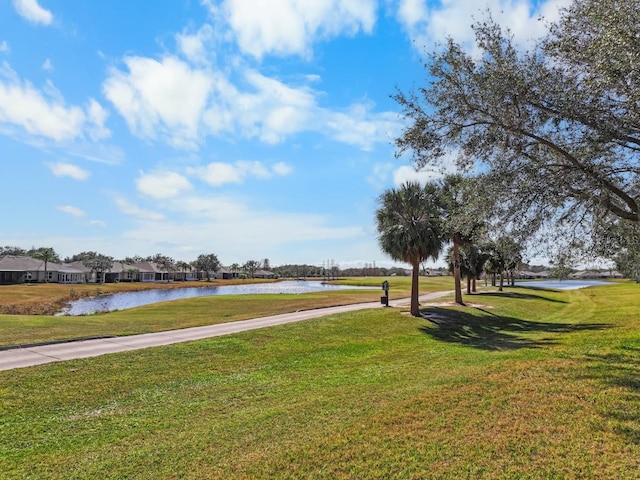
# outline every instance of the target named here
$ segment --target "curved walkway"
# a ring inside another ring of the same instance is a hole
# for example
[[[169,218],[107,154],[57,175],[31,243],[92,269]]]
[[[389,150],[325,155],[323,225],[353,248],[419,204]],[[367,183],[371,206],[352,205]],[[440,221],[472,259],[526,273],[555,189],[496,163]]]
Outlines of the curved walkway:
[[[338,313],[381,307],[378,302],[369,302],[310,310],[213,325],[144,334],[59,343],[45,345],[21,347],[0,351],[0,371],[26,367],[74,359],[94,357],[106,354],[140,349],[208,338],[316,318]],[[420,302],[442,297],[452,292],[447,291],[420,295]],[[401,307],[408,306],[409,298],[389,301],[391,307]]]

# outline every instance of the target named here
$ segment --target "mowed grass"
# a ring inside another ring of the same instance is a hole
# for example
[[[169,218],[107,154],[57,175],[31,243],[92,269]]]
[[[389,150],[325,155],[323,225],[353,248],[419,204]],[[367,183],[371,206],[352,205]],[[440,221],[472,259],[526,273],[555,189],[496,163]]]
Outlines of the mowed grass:
[[[93,336],[126,335],[154,332],[235,321],[329,306],[363,302],[379,301],[382,290],[360,290],[330,291],[296,295],[244,295],[203,297],[159,303],[122,311],[84,316],[8,315],[0,315],[0,347],[68,339],[84,338]],[[1,286],[0,305],[3,299],[14,298],[6,293],[12,289],[16,291],[25,291],[31,295],[41,287],[50,301],[54,296],[53,292],[64,292],[69,287],[38,285],[33,287],[25,286]],[[421,292],[426,293],[451,289],[453,281],[451,277],[424,278],[421,283]],[[395,277],[390,280],[391,286],[390,295],[392,299],[410,296],[410,277]],[[348,285],[379,286],[383,279],[379,277],[360,278],[337,282]],[[118,284],[131,288],[129,284]],[[93,286],[93,291],[100,287]],[[34,296],[31,301],[38,301]]]
[[[371,309],[202,341],[4,372],[0,372],[0,471],[5,479],[178,479],[271,479],[275,478],[378,479],[507,479],[636,479],[640,471],[640,287],[632,283],[567,292],[510,289],[502,294],[487,292],[469,298],[478,308],[424,307],[434,322],[408,316],[400,309]]]

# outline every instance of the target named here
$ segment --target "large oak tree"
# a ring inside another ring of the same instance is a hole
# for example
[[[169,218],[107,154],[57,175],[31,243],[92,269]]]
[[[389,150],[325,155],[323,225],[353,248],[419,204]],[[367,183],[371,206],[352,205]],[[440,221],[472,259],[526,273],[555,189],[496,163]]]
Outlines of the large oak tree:
[[[526,51],[516,45],[511,34],[490,19],[474,25],[477,49],[473,55],[452,39],[430,54],[425,64],[429,78],[424,87],[408,93],[398,92],[394,97],[402,107],[408,125],[396,141],[399,155],[409,151],[418,166],[441,164],[451,152],[458,153],[458,165],[469,170],[481,169],[499,192],[501,201],[494,207],[512,227],[532,231],[551,219],[582,226],[604,221],[640,223],[640,24],[637,20],[640,4],[639,0],[576,0],[550,28],[548,36]]]

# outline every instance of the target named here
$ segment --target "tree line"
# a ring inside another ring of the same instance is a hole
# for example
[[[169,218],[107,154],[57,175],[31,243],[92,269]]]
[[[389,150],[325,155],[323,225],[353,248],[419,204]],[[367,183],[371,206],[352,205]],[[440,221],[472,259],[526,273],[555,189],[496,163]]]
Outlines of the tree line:
[[[460,248],[468,244],[478,245],[482,236],[505,237],[519,243],[546,247],[559,260],[580,255],[612,259],[621,273],[640,281],[640,25],[636,20],[640,5],[637,0],[575,0],[561,11],[559,20],[550,24],[546,35],[528,47],[516,44],[512,33],[488,16],[472,25],[476,40],[472,52],[452,39],[426,53],[425,67],[429,80],[417,89],[392,95],[401,108],[407,125],[395,140],[398,156],[409,155],[417,167],[447,168],[452,157],[462,175],[409,194],[416,186],[385,193],[379,202],[383,210],[390,204],[402,205],[416,216],[376,214],[381,245],[393,258],[414,259],[438,255],[445,240],[453,244],[452,259],[456,280],[456,301],[462,302],[459,292]],[[392,229],[393,221],[404,227]],[[392,245],[396,240],[407,249]],[[424,203],[421,210],[412,201]]]
[[[51,247],[34,247],[27,249],[15,246],[0,247],[0,256],[10,255],[15,256],[26,256],[44,261],[45,279],[49,263],[69,263],[80,262],[104,282],[105,273],[111,271],[115,262],[132,265],[128,272],[137,274],[138,270],[133,265],[144,262],[152,262],[167,272],[199,272],[204,279],[210,281],[213,274],[219,271],[222,265],[216,254],[212,253],[199,255],[196,259],[190,262],[175,259],[169,256],[160,253],[144,257],[137,255],[120,259],[94,251],[86,251],[63,258]],[[229,266],[230,272],[235,278],[253,278],[257,271],[261,269],[270,270],[270,263],[268,259],[262,260],[249,260],[242,264],[235,263]]]
[[[153,262],[166,272],[199,272],[202,279],[211,280],[213,274],[219,271],[222,265],[217,255],[212,253],[199,255],[195,260],[189,262],[180,260],[176,260],[169,256],[159,253],[145,257],[137,255],[126,257],[119,259],[93,251],[86,251],[62,258],[52,247],[34,247],[27,249],[15,246],[0,246],[0,255],[25,256],[45,261],[45,271],[50,263],[67,263],[80,262],[99,278],[104,279],[104,274],[111,270],[115,262],[132,265],[144,262]],[[341,269],[338,263],[334,261],[327,262],[321,266],[308,264],[288,264],[277,266],[272,266],[269,258],[259,260],[248,260],[243,263],[233,263],[227,267],[234,278],[253,278],[258,270],[264,270],[272,272],[277,278],[292,278],[299,279],[314,278],[331,280],[346,276],[377,276],[406,275],[406,271],[402,268],[367,267]],[[137,269],[133,267],[126,272],[137,273]]]

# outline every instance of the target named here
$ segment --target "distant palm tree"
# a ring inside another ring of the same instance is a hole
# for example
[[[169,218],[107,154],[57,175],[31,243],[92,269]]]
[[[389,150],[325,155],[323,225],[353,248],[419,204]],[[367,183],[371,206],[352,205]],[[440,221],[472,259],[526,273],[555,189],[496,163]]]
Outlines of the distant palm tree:
[[[59,261],[59,257],[53,248],[49,247],[42,247],[37,249],[33,248],[27,253],[30,257],[44,261],[44,280],[47,284],[49,280],[48,269],[48,264],[51,260],[51,262]]]
[[[385,192],[379,199],[380,208],[376,211],[377,229],[379,236],[379,243],[383,251],[389,255],[395,260],[406,262],[412,265],[411,314],[415,316],[420,316],[419,301],[419,275],[420,263],[430,258],[437,259],[444,245],[444,236],[441,219],[441,209],[438,186],[434,184],[427,184],[424,188],[414,182],[407,182],[397,189],[391,189]]]
[[[240,268],[240,266],[238,263],[234,263],[230,266],[232,274],[232,278],[237,278],[238,276],[238,272]]]

